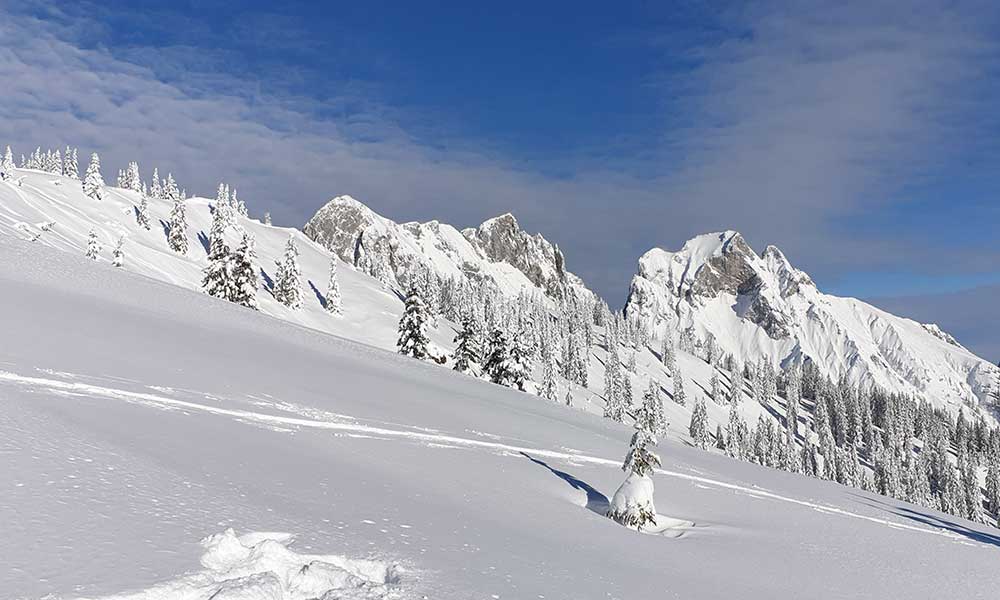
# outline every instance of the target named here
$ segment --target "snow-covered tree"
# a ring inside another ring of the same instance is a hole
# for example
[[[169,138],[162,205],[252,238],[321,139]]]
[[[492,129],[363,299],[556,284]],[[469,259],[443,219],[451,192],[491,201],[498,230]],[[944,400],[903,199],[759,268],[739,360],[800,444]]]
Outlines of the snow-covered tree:
[[[152,180],[150,184],[149,191],[150,196],[155,200],[159,200],[163,198],[162,185],[158,173],[158,168],[154,168],[152,176]]]
[[[484,367],[484,371],[493,383],[510,387],[515,387],[515,370],[511,356],[511,345],[505,333],[501,327],[497,326],[492,329],[489,337]]]
[[[91,229],[88,235],[88,244],[86,249],[85,256],[93,260],[98,260],[102,247],[95,230]]]
[[[62,175],[75,179],[78,179],[77,154],[77,150],[66,146],[62,167]]]
[[[679,365],[675,360],[671,375],[673,386],[673,401],[683,407],[686,403],[686,395],[683,383],[683,380]]]
[[[660,436],[665,435],[667,426],[659,384],[651,379],[648,383],[642,397],[641,414],[650,421],[647,428],[655,435]]]
[[[627,473],[626,478],[612,498],[607,516],[627,527],[641,530],[650,525],[656,526],[656,512],[654,502],[654,485],[651,476],[655,467],[660,466],[660,459],[653,450],[657,442],[655,435],[646,428],[648,420],[639,418],[636,422],[629,450],[622,468]]]
[[[661,359],[664,367],[668,373],[673,372],[676,358],[674,346],[669,334],[669,333],[664,336],[663,343],[661,349]]]
[[[607,359],[605,366],[604,389],[605,405],[604,416],[619,423],[624,422],[626,412],[629,407],[626,396],[625,387],[628,383],[625,375],[622,371],[620,360],[617,353],[617,342],[613,339],[609,339]]]
[[[544,345],[542,355],[542,380],[539,395],[544,398],[553,401],[558,401],[558,387],[556,379],[556,374],[558,370],[555,353],[549,345]]]
[[[470,315],[466,315],[462,321],[462,329],[458,331],[454,340],[456,348],[453,354],[453,369],[459,372],[475,374],[481,360],[479,345],[479,338],[474,318]]]
[[[211,243],[208,259],[208,264],[203,271],[204,275],[202,283],[203,290],[211,296],[229,301],[234,295],[235,282],[233,276],[233,262],[230,249],[223,239],[220,237]]]
[[[97,153],[93,153],[82,184],[83,190],[86,195],[91,198],[100,201],[103,197],[103,192],[104,182],[101,174],[99,157]]]
[[[329,281],[326,294],[324,300],[325,309],[330,313],[339,315],[343,313],[343,307],[342,300],[337,273],[337,259],[333,255],[330,262]]]
[[[143,184],[137,162],[133,161],[129,163],[126,173],[125,182],[127,188],[135,192],[140,193],[143,191]]]
[[[174,251],[181,254],[186,254],[188,247],[185,199],[178,197],[174,202],[171,212],[170,217],[168,237],[168,245]],[[142,196],[146,197],[144,191]]]
[[[428,347],[429,341],[426,330],[429,317],[427,313],[426,305],[420,296],[416,286],[412,286],[405,300],[404,312],[399,322],[397,348],[399,353],[408,356],[419,359],[424,359],[428,357]]]
[[[112,263],[114,267],[120,268],[124,266],[124,248],[125,237],[121,236],[118,241],[112,255],[113,258]]]
[[[702,449],[707,449],[709,438],[709,426],[707,410],[704,400],[699,399],[696,403],[692,414],[689,426],[689,433],[693,441],[694,445]]]
[[[255,263],[255,238],[249,232],[244,232],[240,244],[231,256],[232,288],[229,300],[242,306],[253,309],[258,308],[256,295],[259,287],[259,280],[258,269]]]
[[[276,261],[276,268],[273,293],[275,298],[284,305],[292,309],[297,309],[301,307],[302,298],[301,281],[301,271],[298,261],[299,252],[295,244],[294,237],[289,236],[282,261]]]
[[[11,180],[13,178],[15,165],[11,149],[9,145],[8,145],[0,162],[0,180],[7,181]]]
[[[713,368],[713,373],[710,382],[710,392],[712,400],[718,404],[722,405],[726,402],[725,393],[719,375],[718,369]]]
[[[137,224],[147,230],[151,229],[150,221],[148,213],[148,201],[146,196],[140,189],[140,200],[139,205],[136,209],[136,218]]]

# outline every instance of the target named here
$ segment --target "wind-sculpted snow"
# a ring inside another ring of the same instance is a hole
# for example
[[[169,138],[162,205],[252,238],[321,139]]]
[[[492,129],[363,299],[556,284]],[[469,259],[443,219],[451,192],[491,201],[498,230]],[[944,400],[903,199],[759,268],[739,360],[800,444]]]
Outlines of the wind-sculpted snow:
[[[101,600],[379,600],[387,598],[404,598],[399,592],[400,572],[397,567],[375,561],[355,560],[336,555],[299,554],[288,547],[293,538],[289,534],[253,532],[238,536],[231,528],[201,540],[204,551],[200,560],[203,570],[160,583],[144,590],[104,596]]]
[[[921,324],[892,315],[855,299],[837,297],[820,292],[807,274],[793,267],[779,250],[771,245],[759,257],[736,231],[701,235],[687,242],[678,253],[654,248],[640,258],[626,307],[627,314],[649,326],[655,334],[677,337],[687,329],[699,340],[712,336],[724,353],[732,354],[739,364],[766,360],[776,367],[795,361],[810,360],[834,381],[845,376],[853,383],[921,397],[956,414],[962,405],[975,412],[990,405],[987,390],[993,369],[987,362],[971,353],[935,325]]]

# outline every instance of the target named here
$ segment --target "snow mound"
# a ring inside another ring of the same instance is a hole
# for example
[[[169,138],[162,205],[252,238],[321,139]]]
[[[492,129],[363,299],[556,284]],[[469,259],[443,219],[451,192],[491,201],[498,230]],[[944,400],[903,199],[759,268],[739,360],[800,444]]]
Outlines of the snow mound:
[[[400,568],[396,565],[370,560],[349,559],[338,555],[302,555],[288,548],[292,538],[290,534],[253,532],[238,537],[232,528],[201,540],[205,551],[200,561],[205,569],[141,591],[109,596],[105,600],[334,600],[378,600],[396,596],[395,591],[400,581]]]

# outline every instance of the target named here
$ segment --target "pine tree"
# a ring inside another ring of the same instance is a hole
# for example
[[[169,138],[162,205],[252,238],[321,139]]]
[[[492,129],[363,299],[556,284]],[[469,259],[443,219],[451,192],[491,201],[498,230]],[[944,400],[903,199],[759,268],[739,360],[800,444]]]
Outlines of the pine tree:
[[[274,289],[274,297],[285,306],[294,310],[301,307],[302,293],[300,280],[301,272],[298,262],[299,253],[294,241],[294,237],[290,236],[287,242],[284,256],[282,261],[276,261],[277,269],[275,274]]]
[[[140,191],[140,203],[136,210],[136,218],[137,224],[147,230],[151,229],[148,213],[148,203],[146,195]]]
[[[648,525],[656,525],[656,512],[653,501],[654,487],[651,475],[656,467],[660,466],[660,459],[652,449],[657,443],[656,436],[644,426],[649,422],[645,419],[638,419],[635,424],[635,431],[632,437],[629,450],[622,468],[627,474],[626,479],[613,496],[607,516],[625,526],[639,530]]]
[[[405,300],[404,311],[399,323],[397,347],[400,354],[423,360],[428,357],[428,347],[429,341],[426,331],[429,316],[424,302],[415,286],[411,286],[410,290]]]
[[[698,400],[695,405],[689,426],[689,433],[696,447],[707,450],[709,437],[707,409],[704,400]]]
[[[454,340],[456,347],[453,356],[454,370],[459,372],[475,374],[481,360],[477,334],[474,319],[470,314],[463,318],[462,329],[458,331]]]
[[[335,256],[331,256],[329,278],[328,288],[324,300],[324,305],[327,312],[338,315],[343,313],[342,299],[339,284],[337,273],[337,260]]]
[[[547,343],[543,348],[542,355],[542,381],[539,395],[544,398],[553,401],[558,401],[558,387],[556,379],[556,375],[558,368],[554,351],[551,348]]]
[[[10,146],[8,145],[6,148],[2,161],[0,161],[0,180],[9,181],[13,179],[14,175],[14,162]]]
[[[569,385],[567,387],[567,393],[565,397],[565,405],[569,407],[573,407],[573,397],[571,389]]]
[[[126,179],[127,187],[133,191],[138,193],[143,191],[143,183],[140,174],[137,162],[133,161],[129,163]]]
[[[221,237],[219,238],[211,243],[208,259],[208,264],[203,271],[204,275],[202,283],[203,290],[211,296],[229,301],[234,295],[235,282],[233,275],[233,262],[231,250]]]
[[[624,395],[624,378],[617,352],[617,342],[611,338],[608,342],[608,353],[605,368],[604,390],[605,402],[604,416],[617,422],[624,422],[627,406]]]
[[[265,212],[263,219],[263,224],[271,227],[272,223],[271,216],[269,212]]]
[[[103,197],[103,189],[104,183],[100,169],[100,160],[97,154],[93,152],[91,160],[82,183],[83,190],[86,195],[92,199],[100,201]]]
[[[186,214],[185,201],[179,197],[174,202],[170,217],[168,239],[168,245],[174,251],[180,254],[186,254],[188,247]],[[145,194],[143,190],[143,198],[145,198]]]
[[[747,426],[739,414],[735,404],[730,404],[729,419],[727,427],[726,436],[727,441],[726,446],[727,455],[734,458],[740,459],[744,459],[746,455]]]
[[[720,450],[726,453],[727,447],[725,437],[723,430],[721,424],[717,424],[717,428],[715,434],[715,447]]]
[[[665,334],[661,349],[661,358],[663,366],[668,373],[672,373],[674,368],[676,358],[674,346],[669,334],[670,333]]]
[[[125,240],[124,236],[121,236],[118,241],[114,250],[113,251],[113,259],[112,263],[114,267],[120,268],[124,266],[124,250],[123,248]]]
[[[997,521],[998,526],[1000,526],[1000,449],[995,444],[990,450],[988,458],[986,477],[985,485],[986,497],[988,509]]]
[[[256,257],[255,248],[255,238],[250,234],[244,231],[240,244],[231,257],[232,279],[232,289],[230,293],[229,300],[242,306],[256,310],[258,306],[256,297],[259,286],[259,280],[258,271],[254,261]]]
[[[168,172],[168,175],[161,190],[162,199],[172,202],[181,196],[176,183],[171,173]]]
[[[662,398],[660,394],[660,386],[655,381],[650,380],[644,393],[642,399],[642,408],[643,414],[650,420],[648,428],[654,435],[659,436],[666,435],[667,425]]]
[[[85,256],[93,260],[98,260],[102,248],[95,230],[91,229],[88,235],[88,243]]]
[[[163,199],[162,185],[158,173],[158,168],[154,168],[152,179],[149,189],[150,195],[153,199],[158,200]]]
[[[673,398],[674,402],[682,406],[686,405],[686,394],[684,388],[682,376],[680,370],[679,364],[674,361],[674,367],[671,374],[673,386]]]
[[[710,381],[710,392],[712,400],[716,403],[722,405],[726,400],[725,395],[719,374],[718,369],[713,368],[713,372]]]
[[[511,356],[511,345],[504,331],[499,327],[494,327],[490,334],[487,356],[484,366],[484,371],[493,383],[509,387],[516,387],[516,375]]]

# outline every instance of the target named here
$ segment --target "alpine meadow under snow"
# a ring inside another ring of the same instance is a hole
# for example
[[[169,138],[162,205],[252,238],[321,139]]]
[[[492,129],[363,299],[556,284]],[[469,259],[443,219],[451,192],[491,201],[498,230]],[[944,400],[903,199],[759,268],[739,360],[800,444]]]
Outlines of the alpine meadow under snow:
[[[1,498],[0,591],[12,598],[254,599],[415,598],[991,598],[1000,579],[995,566],[1000,546],[1000,432],[996,421],[1000,371],[936,327],[896,317],[856,300],[823,294],[773,246],[758,256],[735,231],[699,236],[674,253],[656,249],[641,257],[624,312],[613,311],[570,271],[559,248],[504,215],[463,231],[441,222],[396,224],[346,195],[333,199],[300,231],[251,217],[236,188],[221,184],[214,198],[186,197],[181,178],[155,171],[147,183],[135,162],[122,169],[114,186],[105,183],[97,154],[80,170],[75,148],[60,153],[35,151],[17,166],[9,150],[0,164],[0,309],[4,339],[0,357],[0,448],[9,466]]]

